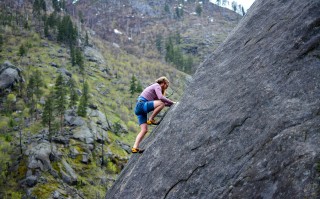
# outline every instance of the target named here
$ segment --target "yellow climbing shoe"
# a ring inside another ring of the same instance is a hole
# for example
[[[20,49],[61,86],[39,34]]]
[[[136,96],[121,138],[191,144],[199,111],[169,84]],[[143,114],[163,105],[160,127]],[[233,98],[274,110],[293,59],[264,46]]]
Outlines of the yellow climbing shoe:
[[[160,122],[156,122],[153,118],[152,120],[148,120],[147,123],[148,125],[152,125],[150,124],[154,125],[158,125],[159,123]]]
[[[133,147],[131,151],[133,152],[131,153],[143,153],[144,151],[144,149],[134,148]]]

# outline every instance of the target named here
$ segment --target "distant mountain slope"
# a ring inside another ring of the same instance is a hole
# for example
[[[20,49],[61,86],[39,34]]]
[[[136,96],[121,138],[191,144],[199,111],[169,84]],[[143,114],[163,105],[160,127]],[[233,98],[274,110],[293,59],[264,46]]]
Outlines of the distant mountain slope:
[[[80,0],[73,4],[70,2],[68,6],[69,13],[81,19],[84,25],[94,30],[96,34],[110,42],[118,44],[121,48],[132,54],[144,57],[163,59],[165,53],[160,54],[157,50],[156,39],[158,35],[162,35],[162,48],[165,49],[165,41],[169,36],[177,33],[181,33],[181,47],[185,54],[194,56],[196,60],[194,66],[195,68],[200,63],[219,46],[235,26],[241,18],[239,14],[206,1],[201,4],[194,1],[164,1],[142,0],[136,1],[122,0],[118,1],[88,0]],[[197,6],[201,6],[201,16],[197,15],[196,10]],[[178,17],[177,12],[180,13]]]

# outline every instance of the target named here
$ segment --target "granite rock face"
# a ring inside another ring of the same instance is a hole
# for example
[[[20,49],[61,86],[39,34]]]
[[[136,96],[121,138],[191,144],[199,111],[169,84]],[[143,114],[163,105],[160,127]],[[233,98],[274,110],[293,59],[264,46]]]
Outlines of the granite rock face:
[[[320,198],[319,176],[320,154],[320,7],[320,1],[309,0],[305,1],[295,0],[256,0],[246,15],[222,45],[199,67],[179,104],[172,107],[164,119],[143,143],[141,147],[146,149],[142,155],[133,155],[113,186],[107,193],[106,198],[146,198],[150,199],[167,198],[265,198]]]
[[[5,61],[1,66],[0,64],[0,91],[11,87],[16,83],[23,81],[21,74],[21,70],[15,66],[10,63],[9,61]]]

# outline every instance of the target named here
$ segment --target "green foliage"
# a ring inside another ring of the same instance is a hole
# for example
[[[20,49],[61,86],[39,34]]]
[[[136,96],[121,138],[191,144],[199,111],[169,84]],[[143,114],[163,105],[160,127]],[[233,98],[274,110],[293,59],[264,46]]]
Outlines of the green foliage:
[[[59,184],[52,180],[51,182],[42,184],[43,183],[38,183],[32,190],[32,194],[36,196],[36,198],[41,199],[45,199],[50,198],[50,197],[54,191],[58,189]]]
[[[320,174],[320,161],[317,163],[316,169]]]
[[[84,17],[82,11],[79,11],[78,13],[79,19],[81,23],[84,23]]]
[[[129,90],[132,98],[135,93],[139,93],[143,91],[143,89],[140,81],[136,79],[135,75],[132,75],[130,82],[130,86]]]
[[[170,14],[170,8],[168,4],[166,3],[164,7],[164,11],[168,14]]]
[[[25,56],[27,53],[27,49],[24,44],[21,44],[19,48],[18,56],[19,55],[21,57]]]
[[[17,125],[17,124],[13,118],[10,118],[8,124],[8,125],[11,129],[15,126]]]
[[[69,93],[70,97],[69,106],[70,108],[76,105],[79,99],[78,94],[76,90],[76,83],[74,79],[72,78],[70,78],[67,84],[67,85],[69,89]]]
[[[52,0],[52,4],[55,12],[60,12],[62,8],[59,0]]]
[[[134,75],[132,75],[130,83],[130,93],[132,97],[133,95],[136,91],[136,79]]]
[[[159,53],[162,54],[163,49],[163,45],[162,42],[163,44],[163,39],[162,35],[158,34],[156,37],[156,47]]]
[[[137,80],[136,91],[137,93],[141,93],[143,90],[142,84],[141,84],[140,80]]]
[[[40,71],[36,70],[30,77],[27,87],[27,96],[29,102],[31,117],[37,108],[37,100],[38,98],[39,100],[43,93],[42,89],[43,85],[42,75]]]
[[[77,33],[77,29],[76,26],[74,26],[69,15],[65,15],[62,20],[59,24],[58,29],[58,34],[57,38],[59,42],[62,42],[66,44],[69,44],[70,46],[76,44],[77,37],[78,37]]]
[[[63,116],[66,109],[67,99],[67,92],[66,85],[64,81],[64,79],[61,72],[56,80],[56,81],[54,89],[54,93],[53,95],[55,100],[54,103],[54,108],[60,117],[61,130],[62,130],[63,122]]]
[[[6,111],[7,113],[11,113],[13,111],[17,98],[16,100],[16,95],[12,93],[11,93],[7,95],[6,101],[5,106],[6,104]]]
[[[6,134],[5,137],[5,141],[10,142],[11,142],[13,138],[12,137],[10,134]]]
[[[232,8],[235,13],[237,10],[237,6],[238,6],[236,1],[232,1]]]
[[[183,9],[179,7],[176,7],[175,12],[177,20],[178,19],[182,18],[183,16]]]
[[[79,116],[86,117],[87,112],[87,108],[89,101],[89,86],[87,82],[84,82],[83,86],[82,95],[80,99],[80,104],[79,102],[78,110],[77,112]]]
[[[71,62],[72,66],[78,65],[80,70],[80,74],[84,75],[84,60],[81,49],[79,48],[75,48],[72,44],[70,47],[70,52]]]
[[[3,37],[0,33],[0,51],[1,53],[2,49],[4,42]]]
[[[59,17],[56,12],[52,12],[54,13],[51,13],[47,19],[47,23],[46,23],[50,28],[54,28],[58,26],[60,21]]]
[[[47,98],[45,103],[43,112],[42,117],[42,123],[44,126],[48,126],[49,132],[49,139],[51,143],[52,133],[52,125],[54,122],[54,109],[53,96],[51,95],[50,94]]]
[[[202,12],[202,7],[199,3],[196,7],[196,10],[195,10],[198,16],[201,16]]]
[[[85,46],[88,46],[89,44],[89,39],[88,32],[86,32],[85,39]]]
[[[46,12],[47,9],[45,0],[35,0],[33,4],[33,11],[34,15],[39,16],[43,10],[44,13],[45,12]]]
[[[183,71],[187,73],[191,73],[193,71],[191,71],[193,64],[193,58],[189,55],[190,56],[185,56],[182,52],[181,48],[179,46],[181,38],[179,33],[175,33],[177,34],[174,36],[169,36],[169,37],[166,42],[166,51],[165,58],[166,62],[171,63],[179,70]]]

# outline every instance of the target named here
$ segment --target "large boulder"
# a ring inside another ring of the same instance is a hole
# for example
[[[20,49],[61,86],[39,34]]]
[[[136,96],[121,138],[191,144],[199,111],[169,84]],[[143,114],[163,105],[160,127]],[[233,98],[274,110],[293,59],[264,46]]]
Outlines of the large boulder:
[[[5,62],[5,63],[0,66],[0,91],[11,87],[16,83],[17,83],[24,80],[23,79],[21,75],[21,70],[13,65],[8,61]]]
[[[57,150],[55,145],[48,142],[42,142],[40,143],[32,143],[28,148],[25,153],[28,157],[28,169],[39,169],[42,171],[47,171],[52,169],[50,158],[50,155],[59,155],[59,153]]]
[[[94,62],[98,64],[102,64],[105,65],[106,63],[106,62],[104,58],[100,52],[94,48],[88,46],[86,47],[85,47],[84,51],[84,55],[87,60],[91,62]]]
[[[113,186],[107,193],[106,198],[120,199],[139,198],[260,198],[319,198],[320,126],[320,1],[279,0],[256,0],[246,15],[224,43],[199,67],[180,102],[172,108],[161,123],[140,146],[146,149],[142,155],[137,154],[133,155]]]

